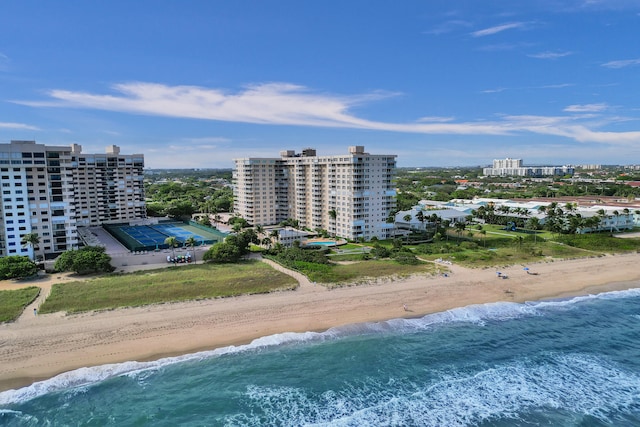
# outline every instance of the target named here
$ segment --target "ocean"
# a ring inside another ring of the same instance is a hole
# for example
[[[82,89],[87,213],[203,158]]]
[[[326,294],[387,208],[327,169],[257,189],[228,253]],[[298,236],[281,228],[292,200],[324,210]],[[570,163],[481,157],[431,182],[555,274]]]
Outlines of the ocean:
[[[79,369],[24,388],[0,393],[0,426],[482,426],[640,426],[640,288],[574,298],[521,304],[509,302],[469,306],[414,319],[393,319],[386,322],[348,325],[319,333],[287,333],[261,338],[246,346],[230,347],[144,363],[132,362]]]

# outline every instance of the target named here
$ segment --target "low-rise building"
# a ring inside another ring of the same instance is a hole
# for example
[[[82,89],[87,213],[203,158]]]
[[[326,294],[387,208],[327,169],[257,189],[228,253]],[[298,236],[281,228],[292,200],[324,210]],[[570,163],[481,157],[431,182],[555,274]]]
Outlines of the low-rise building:
[[[575,170],[574,167],[566,165],[564,166],[524,166],[522,159],[515,159],[507,158],[505,159],[494,159],[492,167],[483,168],[483,175],[488,176],[509,176],[530,177],[553,176],[573,175]]]

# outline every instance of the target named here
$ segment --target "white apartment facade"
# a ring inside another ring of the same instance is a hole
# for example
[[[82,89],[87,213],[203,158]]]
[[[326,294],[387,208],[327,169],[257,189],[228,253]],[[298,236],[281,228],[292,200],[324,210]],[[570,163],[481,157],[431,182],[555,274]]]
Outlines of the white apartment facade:
[[[351,146],[347,155],[317,156],[315,149],[306,149],[297,155],[293,150],[282,151],[279,158],[249,158],[235,159],[234,182],[234,211],[253,225],[272,225],[288,219],[297,220],[302,228],[323,229],[334,235],[350,239],[363,238],[367,240],[375,236],[383,240],[392,236],[393,224],[387,223],[387,219],[396,206],[396,191],[392,184],[396,168],[396,155],[384,155],[366,153],[363,146]]]
[[[76,218],[78,226],[93,226],[111,222],[122,222],[146,217],[146,207],[144,195],[144,184],[143,180],[144,158],[142,154],[122,155],[118,146],[108,146],[105,154],[83,154],[81,146],[74,144],[71,151],[74,176],[74,200],[76,207]]]
[[[49,259],[66,250],[77,248],[79,244],[77,227],[83,225],[98,225],[104,222],[117,220],[122,221],[146,216],[142,183],[143,155],[120,156],[116,146],[109,147],[106,155],[87,155],[105,159],[104,166],[89,166],[79,145],[65,146],[48,146],[30,141],[11,141],[11,144],[0,144],[0,185],[2,189],[2,199],[0,205],[0,256],[25,255],[33,259]],[[22,245],[21,240],[27,233],[37,233],[41,243],[36,247]]]

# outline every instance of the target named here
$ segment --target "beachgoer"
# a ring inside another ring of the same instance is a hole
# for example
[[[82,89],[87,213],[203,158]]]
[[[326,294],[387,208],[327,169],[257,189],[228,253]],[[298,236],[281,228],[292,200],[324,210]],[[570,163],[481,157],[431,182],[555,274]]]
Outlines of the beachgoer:
[[[403,307],[404,311],[408,311],[408,308],[406,304],[403,304]]]
[[[33,310],[34,316],[37,316],[38,312],[37,313],[37,308],[34,308]]]

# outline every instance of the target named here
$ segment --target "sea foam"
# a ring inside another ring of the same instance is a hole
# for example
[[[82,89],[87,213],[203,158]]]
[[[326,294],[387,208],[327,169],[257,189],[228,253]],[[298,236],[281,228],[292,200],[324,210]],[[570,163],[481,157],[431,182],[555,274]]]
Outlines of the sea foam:
[[[640,297],[640,289],[622,290],[561,300],[530,302],[522,304],[510,302],[489,303],[457,308],[412,319],[394,319],[382,322],[354,324],[331,328],[324,332],[284,333],[258,338],[246,345],[233,346],[146,362],[133,361],[82,368],[60,374],[50,379],[33,383],[29,386],[15,390],[0,392],[0,405],[8,405],[27,401],[49,393],[81,387],[85,387],[118,376],[126,375],[133,376],[160,369],[166,366],[185,362],[196,361],[224,355],[292,344],[320,342],[350,336],[370,334],[419,331],[442,325],[457,323],[468,323],[484,325],[489,321],[503,321],[528,316],[542,316],[549,310],[564,309],[592,299],[610,299]]]
[[[380,383],[373,381],[350,384],[342,390],[327,391],[319,398],[300,388],[286,387],[277,388],[249,386],[245,397],[251,402],[252,410],[246,413],[227,417],[227,425],[270,425],[345,426],[378,425],[468,426],[499,419],[521,420],[540,410],[561,410],[564,415],[578,419],[586,414],[607,424],[612,422],[611,413],[633,411],[636,397],[640,391],[640,377],[621,370],[607,360],[583,354],[551,354],[542,359],[518,361],[474,370],[437,373],[435,380],[415,381],[396,381]]]

